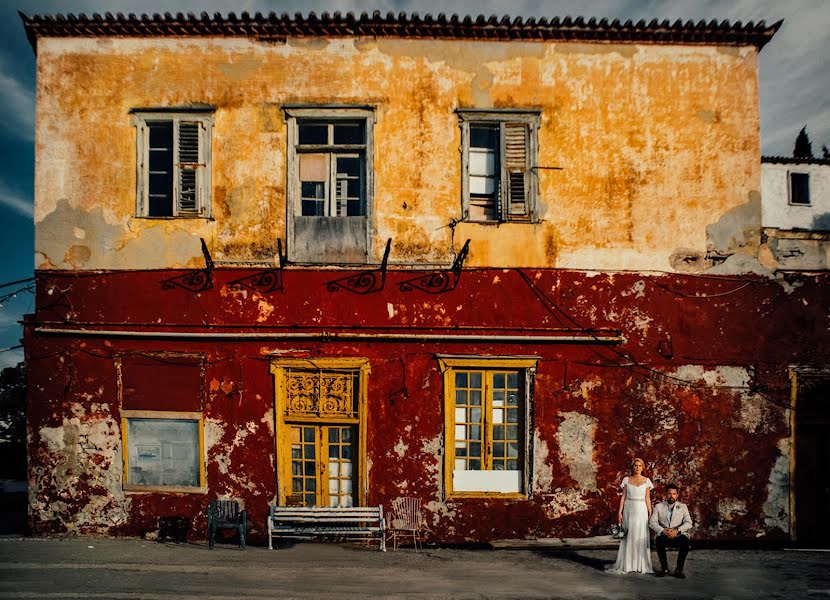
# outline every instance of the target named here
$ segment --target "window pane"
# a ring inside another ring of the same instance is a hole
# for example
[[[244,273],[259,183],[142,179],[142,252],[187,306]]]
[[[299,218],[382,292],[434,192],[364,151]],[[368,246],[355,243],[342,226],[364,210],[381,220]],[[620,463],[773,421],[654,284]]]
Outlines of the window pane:
[[[465,372],[457,372],[455,378],[455,383],[456,387],[462,387],[466,389],[468,380],[468,374]]]
[[[505,387],[505,373],[495,373],[493,376],[493,382],[494,388],[500,389]]]
[[[199,486],[199,451],[198,422],[187,420],[145,419],[128,419],[129,483],[141,485]]]
[[[365,140],[364,126],[364,122],[335,122],[334,127],[334,144],[363,144]]]
[[[350,442],[352,438],[352,431],[350,427],[346,427],[348,428],[344,428],[341,430],[342,440],[344,442]]]
[[[328,143],[328,124],[312,123],[304,123],[300,122],[298,126],[299,138],[299,145],[324,145]]]
[[[308,459],[313,459],[315,456],[315,449],[313,445],[309,444],[304,446],[304,457]]]
[[[328,436],[329,442],[339,442],[340,432],[339,428],[331,427],[328,432]]]
[[[305,442],[314,442],[315,440],[314,429],[311,427],[303,427],[303,438]]]
[[[518,373],[509,373],[507,376],[507,387],[515,390],[518,386]]]
[[[479,372],[470,373],[470,388],[482,388],[482,374]]]
[[[810,205],[809,184],[809,174],[805,173],[791,173],[790,177],[791,181],[791,204]]]
[[[493,393],[493,406],[503,406],[505,401],[505,396],[503,390],[495,390]]]
[[[347,157],[337,157],[337,161],[336,170],[338,175],[344,175],[358,177],[361,175],[361,158],[356,156],[351,156]]]
[[[173,189],[174,167],[173,144],[173,121],[162,121],[160,122],[148,122],[149,139],[148,200],[148,216],[173,216]]]
[[[311,461],[303,462],[304,466],[304,475],[311,476],[315,475],[316,471],[315,467],[315,463]]]
[[[470,392],[470,397],[469,404],[475,406],[481,406],[481,392],[476,390]]]
[[[480,425],[469,425],[469,440],[481,440],[481,431],[482,429]]]
[[[494,126],[478,125],[470,126],[470,147],[495,149],[498,145],[499,131],[498,127]]]

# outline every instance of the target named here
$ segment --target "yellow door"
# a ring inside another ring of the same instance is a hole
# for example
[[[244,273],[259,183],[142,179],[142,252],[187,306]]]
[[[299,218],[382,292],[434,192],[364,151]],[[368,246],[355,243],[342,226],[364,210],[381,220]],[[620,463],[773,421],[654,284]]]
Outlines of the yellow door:
[[[354,505],[355,475],[355,427],[351,425],[298,425],[290,425],[291,485],[290,492],[286,497],[286,504],[292,506],[316,506],[349,507]]]

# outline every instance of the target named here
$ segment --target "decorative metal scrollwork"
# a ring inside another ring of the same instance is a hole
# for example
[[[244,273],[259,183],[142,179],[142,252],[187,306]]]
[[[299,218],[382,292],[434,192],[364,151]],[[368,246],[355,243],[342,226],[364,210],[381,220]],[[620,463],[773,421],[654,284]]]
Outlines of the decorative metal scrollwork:
[[[366,271],[343,278],[328,282],[326,286],[328,291],[333,292],[343,290],[362,295],[379,292],[384,288],[386,277],[388,259],[390,252],[392,239],[390,237],[387,242],[383,258],[379,269]]]
[[[192,292],[198,292],[213,288],[213,279],[212,279],[214,264],[204,239],[200,238],[203,255],[205,259],[205,267],[202,269],[194,270],[187,273],[170,278],[161,282],[162,289],[169,290],[179,287]]]
[[[438,294],[452,291],[457,286],[460,279],[463,268],[463,263],[469,251],[470,240],[467,239],[462,249],[458,254],[453,264],[449,270],[431,272],[400,283],[399,287],[401,291],[408,292],[416,289],[431,294]]]
[[[286,399],[285,413],[287,417],[301,418],[305,417],[344,418],[356,418],[355,388],[356,374],[352,372],[336,372],[293,370],[287,372],[285,381]]]
[[[267,294],[278,291],[283,291],[283,269],[286,261],[282,251],[282,240],[278,239],[278,252],[279,264],[278,268],[261,271],[249,276],[232,281],[228,285],[231,290],[240,290],[244,288],[263,294]]]

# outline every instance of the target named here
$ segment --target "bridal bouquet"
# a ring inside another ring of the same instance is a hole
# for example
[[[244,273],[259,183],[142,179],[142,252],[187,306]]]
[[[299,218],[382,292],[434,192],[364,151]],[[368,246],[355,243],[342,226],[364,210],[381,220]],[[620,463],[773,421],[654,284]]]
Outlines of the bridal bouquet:
[[[627,530],[620,525],[614,524],[611,528],[611,534],[614,539],[622,539],[627,535]]]

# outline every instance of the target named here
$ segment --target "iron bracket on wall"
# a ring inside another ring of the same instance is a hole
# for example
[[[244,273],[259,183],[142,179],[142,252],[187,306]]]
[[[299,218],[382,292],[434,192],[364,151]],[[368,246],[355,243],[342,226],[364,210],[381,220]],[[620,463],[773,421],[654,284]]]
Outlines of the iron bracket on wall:
[[[227,286],[232,290],[237,291],[245,288],[263,294],[269,294],[278,291],[284,291],[283,282],[283,273],[286,262],[286,256],[283,255],[282,240],[278,238],[278,257],[279,263],[277,268],[260,271],[252,275],[232,281]]]
[[[467,239],[463,247],[456,257],[450,269],[435,272],[431,272],[403,282],[399,284],[400,290],[406,292],[412,291],[416,289],[431,294],[438,294],[452,291],[457,285],[460,279],[463,268],[463,263],[469,252],[470,239]]]
[[[213,281],[212,277],[214,268],[214,264],[204,239],[200,238],[202,251],[205,261],[205,267],[197,270],[193,270],[181,275],[170,278],[161,282],[162,289],[169,290],[179,287],[192,292],[199,292],[213,288]]]
[[[388,238],[380,268],[361,272],[347,277],[327,282],[326,287],[329,292],[335,292],[343,290],[362,295],[379,292],[384,289],[386,277],[388,260],[391,248],[392,238]]]

